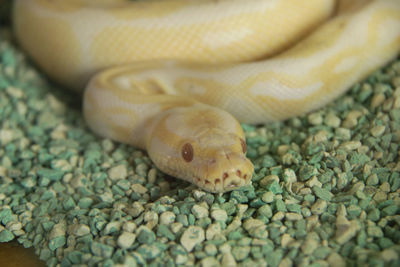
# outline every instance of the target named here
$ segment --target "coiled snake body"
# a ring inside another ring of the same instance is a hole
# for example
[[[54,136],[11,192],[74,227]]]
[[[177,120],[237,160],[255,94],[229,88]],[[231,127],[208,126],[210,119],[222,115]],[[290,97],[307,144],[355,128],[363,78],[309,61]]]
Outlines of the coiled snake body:
[[[36,63],[53,79],[73,89],[82,91],[85,87],[83,103],[84,115],[90,127],[98,134],[145,149],[158,168],[169,174],[191,182],[210,192],[225,192],[250,183],[254,165],[245,157],[246,147],[244,134],[239,123],[264,123],[274,120],[281,120],[304,113],[322,106],[340,95],[354,83],[395,57],[400,50],[400,0],[359,0],[349,1],[317,0],[152,0],[131,2],[123,0],[16,0],[14,10],[14,32],[20,44]]]

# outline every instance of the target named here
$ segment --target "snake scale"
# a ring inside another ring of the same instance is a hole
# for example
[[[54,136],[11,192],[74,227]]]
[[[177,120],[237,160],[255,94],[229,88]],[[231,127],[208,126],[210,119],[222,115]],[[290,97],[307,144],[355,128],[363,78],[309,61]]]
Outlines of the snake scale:
[[[400,52],[400,0],[306,0],[147,0],[137,1],[115,0],[16,0],[13,12],[14,33],[20,45],[33,60],[50,78],[72,89],[83,92],[83,110],[86,121],[92,130],[100,135],[144,149],[159,169],[170,175],[189,181],[210,192],[226,192],[250,183],[254,167],[246,157],[246,141],[240,123],[258,124],[285,119],[305,113],[323,106],[345,92],[350,86],[394,58]]]

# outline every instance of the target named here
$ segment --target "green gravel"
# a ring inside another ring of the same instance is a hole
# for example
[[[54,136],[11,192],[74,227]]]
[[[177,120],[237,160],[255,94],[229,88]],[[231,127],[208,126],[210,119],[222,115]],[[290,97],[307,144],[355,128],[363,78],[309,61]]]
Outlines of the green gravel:
[[[159,266],[292,266],[400,266],[400,174],[399,151],[400,129],[400,58],[351,88],[347,94],[324,108],[307,115],[260,127],[244,125],[248,144],[248,154],[255,166],[253,184],[242,189],[220,195],[208,193],[166,176],[155,167],[145,152],[94,135],[83,120],[80,108],[80,97],[49,83],[31,64],[11,41],[9,29],[1,28],[0,36],[0,243],[15,239],[26,247],[34,247],[37,255],[50,266],[88,265],[93,266],[111,266],[115,264]]]

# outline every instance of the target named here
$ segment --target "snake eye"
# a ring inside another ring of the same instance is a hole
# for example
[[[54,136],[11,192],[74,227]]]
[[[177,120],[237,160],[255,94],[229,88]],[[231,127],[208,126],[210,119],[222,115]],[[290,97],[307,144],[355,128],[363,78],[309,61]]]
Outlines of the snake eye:
[[[245,141],[241,138],[240,140],[242,148],[243,153],[246,153],[247,150],[247,146]]]
[[[192,145],[189,143],[185,143],[182,148],[181,155],[182,153],[182,158],[187,162],[191,162],[193,159],[194,154]]]

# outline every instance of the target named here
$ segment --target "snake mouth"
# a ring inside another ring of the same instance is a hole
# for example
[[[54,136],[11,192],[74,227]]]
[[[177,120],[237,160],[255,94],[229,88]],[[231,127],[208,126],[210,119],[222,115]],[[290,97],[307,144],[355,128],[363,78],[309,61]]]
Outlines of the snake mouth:
[[[225,171],[220,175],[214,178],[206,178],[194,177],[194,183],[201,188],[207,191],[214,193],[222,193],[226,192],[251,184],[251,180],[253,168],[249,168],[251,169],[246,171],[240,169],[236,169],[228,171]]]
[[[242,173],[242,172],[239,168],[235,171],[230,173],[228,172],[224,172],[222,176],[223,189],[228,190],[233,189],[247,184],[248,183],[250,179],[249,178],[251,174],[246,173]],[[217,178],[216,181],[217,183]]]

